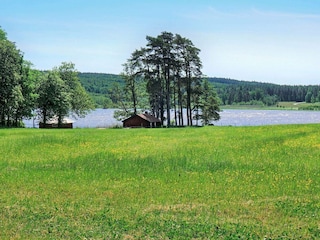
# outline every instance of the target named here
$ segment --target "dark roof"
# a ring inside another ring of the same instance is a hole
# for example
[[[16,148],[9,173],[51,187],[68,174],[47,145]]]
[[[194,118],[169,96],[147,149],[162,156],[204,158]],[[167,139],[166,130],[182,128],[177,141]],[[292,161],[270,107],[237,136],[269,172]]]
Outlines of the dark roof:
[[[127,120],[131,119],[137,116],[151,123],[161,122],[160,120],[152,115],[146,114],[137,114],[135,115],[134,115],[124,120],[123,121],[123,122]]]
[[[146,114],[138,114],[138,116],[150,122],[151,123],[157,122],[161,122],[160,120],[152,115]]]

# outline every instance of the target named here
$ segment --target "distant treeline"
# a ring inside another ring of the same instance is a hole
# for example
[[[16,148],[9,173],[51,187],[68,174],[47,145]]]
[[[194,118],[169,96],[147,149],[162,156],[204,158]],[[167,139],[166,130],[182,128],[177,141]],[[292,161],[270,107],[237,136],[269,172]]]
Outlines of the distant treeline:
[[[289,85],[280,85],[268,83],[241,81],[231,79],[219,78],[209,78],[209,80],[216,88],[219,97],[224,105],[229,105],[243,103],[261,103],[268,106],[274,105],[280,101],[288,101],[305,102],[312,103],[320,101],[320,85],[299,85],[295,86]]]
[[[110,90],[114,84],[118,84],[123,85],[124,81],[120,75],[113,74],[97,73],[79,73],[79,77],[83,87],[90,93],[101,94],[108,94]]]
[[[208,77],[209,82],[213,84],[223,105],[242,104],[249,104],[270,106],[275,105],[280,101],[292,101],[301,102],[305,101],[311,103],[320,102],[320,85],[299,85],[295,86],[289,85],[282,85],[267,83],[243,81],[223,78],[214,78]],[[122,75],[99,73],[79,73],[79,78],[82,84],[92,97],[98,107],[106,107],[104,108],[116,107],[112,101],[111,92],[114,85],[118,85],[123,86],[125,83],[121,76]]]
[[[125,82],[121,76],[116,74],[94,73],[83,73],[79,72],[78,74],[80,81],[82,85],[86,90],[89,94],[95,103],[96,107],[101,108],[117,108],[118,103],[113,103],[112,98],[112,89],[115,85],[124,86]]]

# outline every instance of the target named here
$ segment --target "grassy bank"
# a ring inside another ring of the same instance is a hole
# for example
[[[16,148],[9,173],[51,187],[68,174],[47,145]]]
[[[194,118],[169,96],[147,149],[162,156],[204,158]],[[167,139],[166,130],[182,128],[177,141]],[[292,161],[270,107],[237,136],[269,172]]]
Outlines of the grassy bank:
[[[259,106],[259,104],[253,105],[255,104],[242,104],[224,105],[220,105],[221,109],[236,109],[255,110],[312,110],[319,111],[320,109],[320,103],[316,103],[296,102],[279,102],[275,105],[267,106],[262,104],[262,102]]]
[[[71,130],[9,129],[0,129],[0,183],[2,187],[0,194],[0,239],[193,239],[263,239],[264,237],[274,239],[320,239],[320,125],[289,125],[285,126],[244,127],[216,127],[169,129],[75,129]]]

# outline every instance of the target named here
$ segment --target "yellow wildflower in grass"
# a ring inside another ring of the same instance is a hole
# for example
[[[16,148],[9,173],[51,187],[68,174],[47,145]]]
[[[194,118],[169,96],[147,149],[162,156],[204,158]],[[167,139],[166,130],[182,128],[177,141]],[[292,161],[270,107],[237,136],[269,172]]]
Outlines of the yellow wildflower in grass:
[[[307,125],[247,127],[217,127],[166,129],[108,129],[104,130],[90,129],[57,130],[23,129],[1,130],[0,147],[1,151],[0,172],[0,183],[4,187],[1,193],[0,209],[0,239],[18,238],[34,239],[39,238],[89,238],[93,239],[132,238],[222,239],[226,238],[261,239],[265,237],[275,239],[280,236],[290,239],[300,238],[310,239],[319,237],[320,207],[320,148],[319,125]]]

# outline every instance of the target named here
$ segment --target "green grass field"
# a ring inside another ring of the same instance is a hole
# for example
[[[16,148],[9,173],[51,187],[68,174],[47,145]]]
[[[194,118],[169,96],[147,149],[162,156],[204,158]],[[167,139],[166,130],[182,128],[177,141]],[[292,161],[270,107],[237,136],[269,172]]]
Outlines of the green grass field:
[[[34,129],[0,129],[0,181],[1,185],[0,200],[0,239],[265,239],[320,239],[320,124],[252,127],[218,127],[159,129],[76,129],[56,130]]]
[[[297,102],[280,102],[277,104],[277,108],[278,107],[291,110],[315,110],[319,111],[320,107],[319,103],[318,102],[316,103]]]
[[[319,111],[320,109],[320,104],[319,102],[315,103],[297,102],[279,102],[275,105],[269,106],[260,105],[244,104],[225,105],[221,105],[222,110],[223,109],[245,109],[264,110],[314,110]]]

